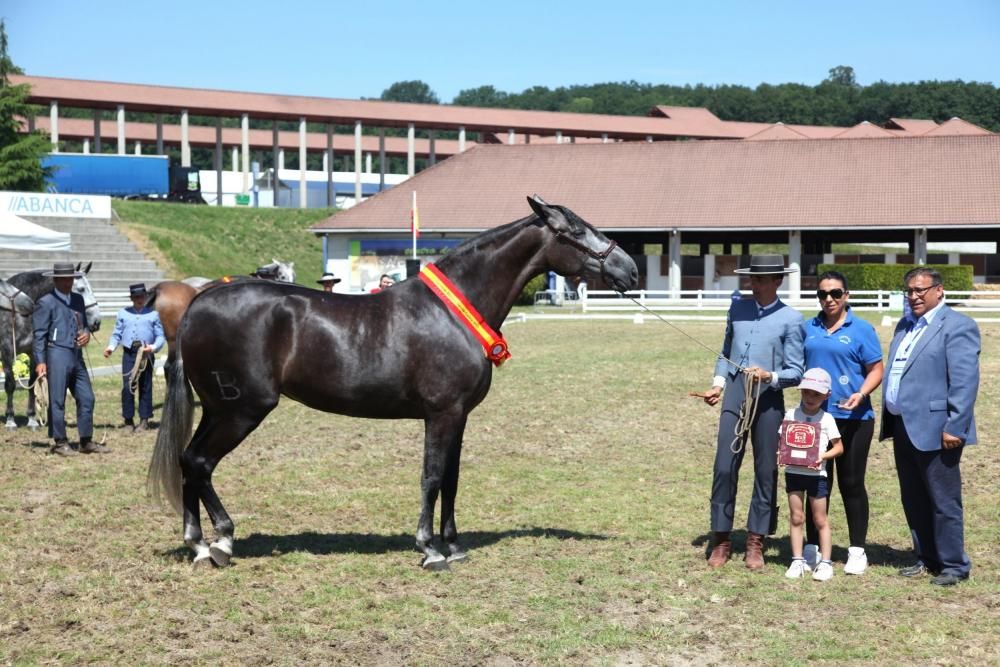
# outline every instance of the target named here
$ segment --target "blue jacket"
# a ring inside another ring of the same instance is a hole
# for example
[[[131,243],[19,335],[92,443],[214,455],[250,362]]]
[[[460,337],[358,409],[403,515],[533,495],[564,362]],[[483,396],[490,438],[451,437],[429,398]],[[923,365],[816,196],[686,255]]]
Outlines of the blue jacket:
[[[915,345],[909,356],[900,378],[897,402],[908,436],[916,448],[922,451],[936,451],[942,448],[942,433],[946,432],[963,440],[965,444],[976,444],[977,438],[973,411],[979,384],[980,331],[972,319],[943,305]],[[886,376],[910,322],[909,318],[903,318],[897,326],[889,350]],[[894,419],[887,419],[887,410],[883,409],[879,440],[893,437]]]
[[[721,354],[744,368],[756,366],[776,374],[779,388],[798,386],[804,371],[804,356],[801,314],[780,301],[758,316],[758,304],[751,298],[732,302],[727,318],[727,326]],[[714,375],[727,378],[727,382],[737,381],[738,369],[723,359],[718,360]]]
[[[140,341],[143,345],[150,344],[155,352],[162,348],[165,343],[165,337],[159,314],[154,310],[145,307],[138,312],[132,306],[120,310],[117,316],[114,330],[107,344],[107,349],[113,351],[120,343],[129,349],[133,341]]]
[[[33,351],[35,363],[46,363],[46,350],[51,346],[77,350],[76,339],[80,331],[88,331],[86,326],[85,305],[82,295],[74,292],[70,292],[70,302],[68,306],[52,290],[37,301],[33,317],[33,328],[34,332]]]

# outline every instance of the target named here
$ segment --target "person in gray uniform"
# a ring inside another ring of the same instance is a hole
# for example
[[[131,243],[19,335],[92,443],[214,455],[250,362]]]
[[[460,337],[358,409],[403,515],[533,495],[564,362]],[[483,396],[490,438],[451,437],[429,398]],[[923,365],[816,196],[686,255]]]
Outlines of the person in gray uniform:
[[[84,274],[75,271],[73,264],[68,262],[56,262],[52,271],[43,274],[52,277],[55,288],[38,299],[33,317],[33,349],[38,376],[47,378],[49,391],[48,434],[54,441],[51,452],[63,456],[72,456],[79,453],[70,446],[66,433],[65,412],[66,390],[71,393],[76,401],[80,451],[87,453],[105,453],[109,449],[92,441],[95,398],[81,349],[89,343],[91,336],[86,324],[84,298],[72,290],[74,279]]]
[[[745,454],[747,435],[752,444],[754,463],[754,486],[748,514],[745,565],[753,571],[763,568],[764,536],[773,533],[777,526],[777,451],[780,425],[784,414],[783,389],[798,386],[804,370],[802,315],[776,298],[784,275],[798,269],[785,269],[782,255],[752,256],[749,268],[735,270],[738,274],[750,275],[753,298],[733,301],[728,314],[725,337],[712,388],[703,394],[706,403],[713,406],[722,403],[712,486],[710,517],[712,536],[708,561],[711,567],[720,567],[728,561],[732,547],[730,535],[733,526],[739,469]],[[745,434],[738,435],[741,409],[744,405],[747,375],[756,379],[756,411]]]

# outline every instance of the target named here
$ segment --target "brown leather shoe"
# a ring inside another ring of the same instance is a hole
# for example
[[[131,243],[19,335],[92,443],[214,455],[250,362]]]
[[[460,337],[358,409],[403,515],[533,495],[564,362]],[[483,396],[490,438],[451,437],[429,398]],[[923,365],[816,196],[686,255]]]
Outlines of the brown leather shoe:
[[[68,441],[62,440],[57,440],[51,449],[51,453],[66,457],[78,455],[80,453],[69,445]]]
[[[142,418],[134,429],[134,432],[140,432],[149,430],[149,426],[148,419]]]
[[[110,452],[110,448],[98,443],[94,443],[90,438],[82,438],[81,443],[80,452],[87,454],[94,454],[92,453],[102,454]]]
[[[753,570],[759,570],[763,568],[765,564],[762,553],[764,540],[764,536],[762,535],[750,532],[747,536],[746,544],[745,563],[747,568]]]
[[[718,568],[725,564],[729,559],[731,551],[732,545],[729,532],[714,532],[712,542],[713,546],[708,559],[708,565],[713,568]]]

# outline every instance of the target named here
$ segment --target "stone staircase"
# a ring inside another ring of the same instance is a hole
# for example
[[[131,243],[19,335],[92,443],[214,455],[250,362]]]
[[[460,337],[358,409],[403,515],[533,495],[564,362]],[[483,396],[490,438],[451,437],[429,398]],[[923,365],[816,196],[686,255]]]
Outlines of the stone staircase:
[[[0,277],[5,278],[23,271],[42,268],[51,269],[54,262],[65,261],[93,263],[88,279],[99,303],[103,315],[114,316],[121,307],[130,305],[128,297],[128,285],[143,281],[148,287],[165,279],[162,271],[150,260],[110,222],[90,219],[62,218],[29,218],[32,222],[55,231],[70,233],[72,250],[68,252],[12,250],[0,248]]]

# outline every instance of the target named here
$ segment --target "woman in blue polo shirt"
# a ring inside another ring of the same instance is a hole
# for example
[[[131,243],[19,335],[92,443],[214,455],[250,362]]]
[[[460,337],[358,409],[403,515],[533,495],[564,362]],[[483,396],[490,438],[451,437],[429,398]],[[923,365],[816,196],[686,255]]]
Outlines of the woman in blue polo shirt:
[[[853,315],[849,306],[849,294],[846,277],[835,271],[828,271],[819,276],[817,295],[821,308],[817,316],[803,321],[803,333],[806,368],[820,367],[827,371],[833,380],[831,395],[823,408],[833,416],[842,435],[844,454],[826,465],[832,490],[835,466],[838,486],[843,499],[851,544],[844,570],[846,574],[862,574],[868,565],[864,549],[868,530],[869,506],[865,477],[870,446],[874,431],[874,414],[869,396],[881,384],[884,370],[880,343],[874,327],[866,321]],[[807,543],[803,554],[810,567],[817,562],[818,535],[807,512]]]

